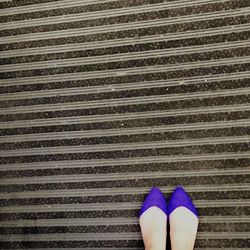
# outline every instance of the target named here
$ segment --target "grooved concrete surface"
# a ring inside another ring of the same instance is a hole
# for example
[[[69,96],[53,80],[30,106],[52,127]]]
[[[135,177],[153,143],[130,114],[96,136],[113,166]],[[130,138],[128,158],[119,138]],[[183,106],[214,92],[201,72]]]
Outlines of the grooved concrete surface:
[[[250,52],[250,0],[183,0],[179,1],[143,0],[0,0],[0,7],[0,159],[0,249],[103,250],[135,250],[144,249],[136,216],[145,195],[152,186],[159,186],[168,198],[175,185],[183,185],[190,194],[199,210],[200,222],[195,249],[250,249],[249,143],[250,107],[250,70],[249,66]]]

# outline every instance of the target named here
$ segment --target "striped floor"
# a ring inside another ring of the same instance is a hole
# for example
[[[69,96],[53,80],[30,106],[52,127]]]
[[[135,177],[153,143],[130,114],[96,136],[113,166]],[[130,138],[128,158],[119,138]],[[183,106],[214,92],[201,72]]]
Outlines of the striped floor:
[[[184,186],[199,209],[200,221],[195,250],[250,249],[250,177],[250,143],[250,0],[41,0],[0,0],[0,191],[0,249],[101,250],[143,250],[143,245],[137,218],[137,213],[146,194],[152,186],[159,186],[168,198],[176,185]]]

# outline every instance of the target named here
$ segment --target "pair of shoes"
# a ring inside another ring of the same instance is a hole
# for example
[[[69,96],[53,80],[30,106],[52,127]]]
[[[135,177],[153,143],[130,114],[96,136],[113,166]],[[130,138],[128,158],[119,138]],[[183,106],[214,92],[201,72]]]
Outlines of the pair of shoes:
[[[170,215],[176,208],[180,207],[184,207],[191,211],[198,219],[198,213],[191,199],[183,188],[179,186],[174,191],[168,203],[168,205],[163,194],[160,190],[160,189],[155,187],[151,189],[150,193],[149,193],[144,202],[139,213],[139,217],[147,210],[151,207],[155,206],[162,210],[167,216],[168,219]]]

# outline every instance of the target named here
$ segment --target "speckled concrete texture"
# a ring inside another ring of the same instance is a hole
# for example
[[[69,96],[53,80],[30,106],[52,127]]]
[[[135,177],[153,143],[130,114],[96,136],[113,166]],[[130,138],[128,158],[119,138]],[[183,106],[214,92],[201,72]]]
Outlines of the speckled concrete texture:
[[[103,250],[142,250],[143,246],[137,215],[142,202],[152,186],[159,186],[167,199],[176,185],[182,185],[188,191],[199,211],[200,219],[195,249],[228,249],[249,249],[250,213],[249,179],[250,71],[249,63],[250,53],[250,3],[246,0],[178,0],[174,1],[154,0],[2,0],[0,4],[0,203],[0,249]]]

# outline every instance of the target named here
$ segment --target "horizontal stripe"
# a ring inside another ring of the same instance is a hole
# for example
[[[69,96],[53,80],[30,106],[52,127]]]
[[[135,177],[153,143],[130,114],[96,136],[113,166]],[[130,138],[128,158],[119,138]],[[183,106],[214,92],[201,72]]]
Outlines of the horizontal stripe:
[[[74,219],[67,218],[63,219],[51,219],[45,220],[47,219],[28,220],[24,220],[8,221],[0,222],[0,227],[6,228],[19,227],[17,228],[28,227],[68,227],[91,226],[100,226],[133,225],[138,225],[138,218],[127,218],[119,217],[117,218],[88,218],[80,219],[82,218]],[[199,216],[199,223],[219,224],[226,223],[250,223],[250,218],[246,216]]]
[[[167,10],[178,8],[184,8],[192,6],[192,7],[206,4],[213,3],[211,4],[221,3],[221,0],[196,0],[192,1],[185,1],[185,3],[180,4],[180,2],[165,2],[154,4],[147,4],[140,6],[130,7],[124,8],[110,9],[99,11],[94,11],[74,14],[59,16],[52,16],[40,18],[30,19],[18,21],[14,21],[5,23],[1,23],[0,31],[5,30],[15,29],[27,27],[31,27],[44,25],[61,24],[71,22],[83,21],[100,19],[107,18],[116,17],[120,16],[138,14],[156,11]],[[226,5],[226,4],[231,2],[231,0],[225,1],[222,3]],[[0,17],[2,16],[0,11]]]
[[[128,232],[124,233],[120,232],[118,233],[71,233],[63,234],[65,233],[57,234],[31,234],[27,236],[21,235],[9,235],[7,240],[5,235],[0,235],[0,240],[4,242],[9,241],[15,242],[16,241],[22,241],[26,240],[34,242],[45,241],[84,241],[101,241],[103,240],[108,241],[137,240],[142,240],[141,233],[135,232]],[[219,232],[221,233],[215,232],[198,232],[196,238],[199,239],[238,239],[249,239],[249,232]]]
[[[227,58],[217,60],[213,60],[194,62],[183,63],[176,65],[158,65],[146,67],[140,67],[117,69],[107,70],[86,72],[68,73],[52,75],[26,77],[18,78],[0,79],[0,87],[2,84],[5,88],[7,86],[18,85],[37,84],[44,83],[50,83],[62,81],[71,81],[93,79],[97,79],[101,77],[101,78],[126,76],[139,75],[154,73],[166,72],[182,70],[187,70],[199,68],[207,68],[217,66],[215,67],[223,66],[227,65],[227,66],[240,64],[249,63],[250,56],[243,56],[245,57]]]
[[[222,51],[229,50],[236,48],[244,48],[250,46],[250,40],[242,40],[244,41],[228,42],[227,44],[223,43],[208,45],[186,47],[165,49],[146,51],[137,52],[133,53],[121,53],[113,55],[107,55],[88,57],[78,58],[74,58],[59,60],[43,61],[26,63],[12,64],[11,65],[7,64],[0,67],[0,72],[9,72],[30,70],[41,69],[55,68],[64,67],[69,67],[95,64],[102,63],[102,64],[114,62],[124,62],[128,60],[140,60],[152,58],[158,58],[170,56],[191,55],[194,53],[201,53],[217,51],[224,50]]]
[[[53,104],[32,105],[26,106],[17,106],[6,108],[0,108],[0,112],[2,115],[17,114],[33,113],[38,112],[52,112],[56,111],[92,109],[97,108],[114,107],[130,105],[138,105],[154,103],[165,103],[179,101],[194,100],[198,99],[199,100],[209,98],[209,99],[219,97],[227,97],[241,95],[250,95],[250,88],[243,88],[239,89],[220,90],[205,92],[197,92],[185,94],[178,94],[160,95],[140,97],[134,97],[114,99],[99,100],[83,102],[72,102]]]
[[[142,195],[148,193],[149,188],[127,187],[120,188],[107,188],[75,189],[51,190],[28,191],[24,191],[7,193],[0,193],[0,199],[21,199],[44,198],[73,197],[89,197],[102,196],[129,195],[133,194],[134,195]],[[185,191],[195,193],[203,192],[201,193],[212,192],[216,192],[220,189],[220,192],[237,192],[250,191],[250,186],[246,183],[242,183],[234,184],[228,183],[226,184],[201,185],[189,186],[185,186]],[[169,193],[175,188],[170,186],[166,187],[167,186],[162,186],[158,188],[160,188],[163,193]]]
[[[70,212],[75,211],[73,212],[80,211],[101,211],[124,210],[139,210],[142,204],[137,202],[129,203],[124,202],[122,203],[98,203],[76,204],[60,204],[38,205],[14,206],[0,208],[0,214],[7,213],[33,213],[40,212],[38,213],[55,212]],[[232,199],[230,200],[196,200],[194,201],[197,208],[211,208],[232,207],[250,207],[250,200],[245,200],[241,199],[237,200]]]
[[[182,18],[177,17],[173,18],[169,18],[138,22],[130,23],[125,23],[109,25],[83,28],[78,28],[66,30],[59,30],[51,32],[46,32],[26,34],[11,36],[1,37],[0,44],[4,44],[18,42],[24,42],[38,40],[51,39],[71,37],[82,35],[105,34],[105,33],[122,31],[126,30],[130,30],[143,28],[144,29],[148,27],[156,27],[183,23],[196,22],[205,20],[205,21],[217,19],[222,18],[234,17],[239,16],[248,15],[250,11],[250,8],[246,7],[241,9],[241,8],[234,10],[222,11],[207,13],[198,14],[194,15],[182,16]]]
[[[38,162],[30,163],[0,164],[0,171],[28,170],[47,169],[72,168],[87,167],[118,166],[143,164],[154,163],[160,163],[183,162],[212,161],[216,160],[239,159],[246,159],[250,158],[250,152],[229,152],[231,153],[209,154],[187,155],[170,156],[144,157],[125,158],[93,160],[84,160],[66,161]]]
[[[214,82],[214,85],[220,81],[227,81],[247,79],[250,78],[250,71],[244,71],[242,72],[233,72],[229,74],[225,75],[226,74],[207,75],[195,77],[183,78],[164,80],[152,81],[136,82],[116,84],[91,86],[70,88],[54,89],[45,89],[37,91],[16,92],[12,93],[8,93],[0,94],[1,101],[6,101],[23,99],[40,98],[50,97],[67,96],[71,96],[91,94],[115,92],[144,89],[155,88],[170,87],[184,85],[197,85],[206,83],[210,83]]]
[[[15,49],[11,50],[1,51],[0,58],[16,57],[21,56],[27,56],[58,53],[74,51],[91,50],[105,48],[109,48],[123,46],[139,44],[143,44],[157,42],[165,42],[166,40],[171,41],[177,40],[184,39],[196,38],[198,32],[200,38],[205,37],[219,35],[223,34],[238,33],[246,31],[249,31],[250,26],[249,22],[245,24],[215,28],[206,29],[197,31],[198,30],[192,31],[178,32],[174,33],[157,35],[145,36],[142,38],[135,37],[129,38],[107,40],[101,41],[103,42],[97,41],[81,43],[65,44],[53,46],[35,47],[26,48],[22,49]]]
[[[9,143],[14,142],[16,143],[21,142],[38,141],[55,140],[70,139],[93,138],[115,136],[132,135],[153,134],[158,133],[188,131],[218,129],[248,127],[250,123],[250,120],[246,119],[239,120],[222,121],[201,123],[180,124],[161,126],[140,127],[117,129],[111,129],[80,131],[67,131],[61,132],[41,133],[14,135],[0,136],[0,143]]]
[[[39,11],[54,10],[76,7],[80,7],[97,4],[107,3],[118,2],[118,0],[85,0],[84,2],[81,0],[74,0],[72,3],[72,0],[59,0],[61,1],[56,1],[45,3],[35,4],[31,5],[17,6],[0,10],[0,17],[4,16],[21,14],[26,13],[30,13]],[[169,2],[168,5],[177,7],[179,6],[183,6],[183,4],[187,4],[191,1],[185,0],[180,0],[182,1]],[[204,3],[206,1],[202,0],[194,1],[196,2],[200,2]],[[13,1],[11,0],[0,0],[1,1]],[[211,0],[207,0],[208,4]]]
[[[9,7],[0,10],[0,17],[5,16],[21,14],[27,13],[31,13],[33,12],[54,10],[63,8],[78,7],[86,6],[90,5],[114,2],[119,1],[117,0],[85,0],[84,2],[80,0],[74,0],[74,3],[70,0],[62,0],[58,1],[53,1],[49,2],[32,4],[28,4],[20,6]],[[0,0],[1,1],[13,1],[11,0]]]
[[[76,102],[66,103],[50,104],[38,105],[26,106],[22,106],[6,108],[0,108],[0,113],[5,115],[6,114],[17,114],[37,112],[42,112],[59,111],[83,109],[100,108],[110,107],[115,106],[115,107],[119,106],[132,105],[146,104],[153,103],[165,103],[177,101],[182,101],[200,99],[206,98],[227,97],[241,95],[250,95],[250,88],[242,88],[235,90],[236,89],[224,90],[220,90],[205,92],[197,92],[185,94],[158,95],[153,96],[137,97],[114,99],[101,100],[84,102]]]
[[[119,232],[120,233],[82,233],[52,234],[46,234],[30,235],[26,236],[22,235],[8,235],[8,237],[6,240],[6,235],[0,235],[0,240],[3,242],[10,241],[14,242],[15,241],[24,241],[24,238],[29,241],[90,241],[113,240],[142,240],[141,235],[137,232],[130,233],[130,232],[123,233]]]
[[[150,172],[136,172],[122,173],[122,176],[120,173],[98,174],[83,174],[73,175],[39,176],[40,177],[35,176],[31,177],[13,178],[2,178],[1,185],[23,185],[34,184],[57,183],[67,183],[90,182],[97,182],[114,181],[147,179],[168,178],[184,178],[206,176],[225,176],[250,175],[250,168],[238,168],[235,170],[227,170],[225,173],[225,170],[213,170],[181,171],[174,171],[168,172],[170,171],[162,172],[164,171]]]
[[[146,119],[151,118],[151,119],[159,117],[163,118],[164,117],[192,115],[205,114],[221,113],[225,112],[250,111],[250,104],[242,104],[240,105],[231,105],[208,107],[196,108],[182,109],[178,109],[167,111],[139,112],[119,114],[94,115],[86,116],[81,116],[63,117],[46,119],[26,120],[21,120],[6,122],[0,122],[0,129],[20,128],[31,127],[49,126],[58,125],[56,126],[64,125],[97,123],[102,122],[122,121],[138,119]]]
[[[25,156],[44,155],[67,154],[87,153],[92,152],[105,152],[133,150],[144,149],[172,148],[173,147],[185,147],[205,145],[212,145],[240,143],[246,143],[250,142],[250,136],[229,136],[225,137],[216,137],[180,140],[155,141],[147,142],[122,143],[100,144],[86,145],[68,146],[50,147],[34,148],[30,148],[10,150],[2,150],[0,153],[0,157],[10,157]]]

